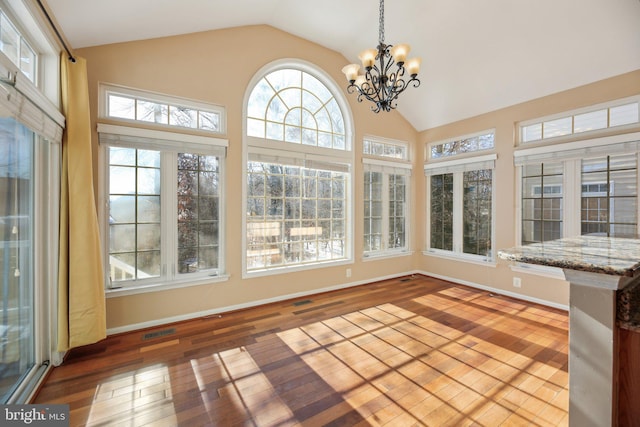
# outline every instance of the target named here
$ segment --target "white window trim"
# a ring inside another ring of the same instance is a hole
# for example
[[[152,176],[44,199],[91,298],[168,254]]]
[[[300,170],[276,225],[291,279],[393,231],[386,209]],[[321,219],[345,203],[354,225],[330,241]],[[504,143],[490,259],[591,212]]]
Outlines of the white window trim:
[[[459,197],[454,201],[453,214],[453,233],[454,251],[449,251],[430,247],[431,225],[430,220],[425,221],[425,242],[426,248],[422,255],[434,256],[485,265],[496,265],[495,231],[496,211],[496,196],[495,162],[498,154],[488,154],[483,156],[468,157],[425,164],[424,169],[426,177],[426,208],[428,213],[427,217],[430,218],[431,201],[430,176],[448,173],[463,175],[462,172],[483,169],[488,169],[492,170],[491,231],[492,250],[488,256],[462,253],[462,237],[461,232],[462,228],[463,198]],[[462,195],[462,179],[460,178],[453,182],[460,187],[457,191]]]
[[[353,213],[354,181],[353,173],[354,157],[354,141],[353,118],[351,110],[342,89],[328,73],[309,62],[298,59],[287,58],[274,61],[265,65],[255,73],[247,86],[243,100],[242,123],[243,146],[242,169],[242,210],[243,214],[242,227],[242,279],[275,275],[308,270],[331,266],[354,264],[354,217]],[[247,269],[247,220],[246,216],[247,208],[247,165],[250,152],[256,152],[258,147],[269,148],[269,154],[275,156],[284,154],[295,153],[300,157],[316,154],[323,158],[323,161],[332,161],[336,163],[349,165],[348,180],[345,197],[347,201],[345,208],[345,237],[346,243],[344,259],[336,260],[318,261],[311,263],[249,271]],[[329,90],[333,95],[343,114],[345,130],[345,150],[329,149],[252,137],[247,136],[248,100],[255,86],[263,77],[272,72],[287,68],[298,69],[319,79]],[[271,143],[289,144],[285,147],[279,144],[271,145]],[[281,146],[281,150],[272,148]]]
[[[424,170],[426,175],[435,175],[452,171],[450,170],[459,171],[486,169],[488,168],[493,169],[495,166],[495,160],[498,158],[496,153],[479,156],[468,157],[452,160],[448,159],[443,161],[431,162],[424,165]]]
[[[610,127],[575,133],[573,131],[569,134],[554,137],[542,138],[536,140],[524,141],[523,134],[524,128],[531,125],[560,119],[569,118],[573,119],[574,116],[597,111],[605,109],[609,109],[636,102],[640,104],[640,96],[632,96],[607,102],[567,111],[562,112],[555,114],[519,122],[517,128],[517,144],[520,146],[533,146],[545,143],[560,143],[564,141],[580,139],[582,140],[595,137],[604,133],[615,131],[618,132],[637,128],[640,124],[640,107],[638,120],[634,123]]]
[[[442,250],[433,248],[429,248],[421,252],[423,255],[438,258],[464,262],[478,265],[486,267],[496,267],[498,264],[496,257],[494,256],[490,258],[485,256],[476,255]]]
[[[99,83],[98,119],[107,120],[136,125],[149,126],[164,130],[168,132],[192,132],[209,134],[214,135],[225,135],[227,130],[227,123],[226,108],[220,105],[169,95],[107,83]],[[143,121],[109,116],[108,111],[109,94],[118,95],[138,100],[138,99],[165,104],[176,105],[191,108],[199,111],[212,112],[219,114],[220,118],[220,131],[214,131],[198,128],[191,128],[167,124]]]
[[[388,221],[389,221],[388,178],[390,174],[403,175],[409,178],[412,172],[412,165],[406,162],[390,160],[382,160],[378,158],[373,158],[363,157],[362,161],[364,172],[370,171],[383,173],[382,203],[383,209],[382,225],[383,247],[386,247],[386,240],[389,236]],[[363,260],[379,259],[409,255],[411,254],[411,226],[412,222],[411,213],[411,180],[407,179],[405,185],[405,248],[387,248],[379,250],[363,251]]]
[[[175,265],[175,260],[168,260],[166,256],[177,253],[177,211],[169,206],[163,209],[161,227],[162,235],[170,239],[161,243],[162,269],[160,277],[127,281],[112,284],[109,275],[109,256],[107,248],[102,248],[105,268],[105,294],[110,297],[138,294],[227,281],[230,276],[225,273],[226,259],[226,213],[226,188],[225,177],[227,140],[223,139],[155,130],[150,130],[98,123],[98,132],[100,136],[98,173],[100,177],[98,217],[104,245],[108,245],[109,225],[108,220],[109,198],[109,173],[107,148],[111,146],[156,150],[163,152],[195,152],[200,154],[220,156],[221,160],[219,175],[222,181],[220,187],[219,220],[220,224],[218,241],[219,253],[217,274],[212,274],[212,270],[205,270],[201,272],[181,275],[175,272],[168,273],[164,266]],[[163,192],[177,193],[176,183],[165,174],[161,174],[161,187]],[[161,153],[161,169],[177,170],[177,163]]]

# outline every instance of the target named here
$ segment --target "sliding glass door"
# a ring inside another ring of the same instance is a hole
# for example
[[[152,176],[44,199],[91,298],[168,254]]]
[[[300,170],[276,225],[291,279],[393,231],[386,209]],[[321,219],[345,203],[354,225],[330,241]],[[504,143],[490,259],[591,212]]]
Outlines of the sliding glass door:
[[[33,240],[34,158],[33,154],[34,142],[33,132],[9,118],[1,118],[0,123],[0,272],[2,276],[2,299],[0,329],[1,350],[0,355],[0,390],[5,400],[20,380],[34,365],[34,287],[32,270],[33,262]]]
[[[0,321],[0,403],[15,401],[49,355],[49,302],[53,280],[48,276],[52,269],[49,265],[56,262],[55,258],[46,260],[56,252],[51,250],[51,232],[57,233],[56,214],[51,212],[53,197],[57,196],[57,182],[51,179],[51,146],[28,128],[12,118],[0,117]]]

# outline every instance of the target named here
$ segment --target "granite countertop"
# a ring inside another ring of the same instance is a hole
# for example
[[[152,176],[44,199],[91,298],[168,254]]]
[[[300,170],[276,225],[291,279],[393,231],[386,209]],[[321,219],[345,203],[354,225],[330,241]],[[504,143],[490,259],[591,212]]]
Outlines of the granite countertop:
[[[498,256],[503,259],[517,262],[562,268],[602,274],[632,277],[640,275],[640,239],[618,238],[599,236],[578,236],[505,249],[498,251]],[[620,327],[638,332],[640,332],[640,282],[636,282],[617,292],[617,319]]]
[[[498,251],[498,256],[503,259],[519,262],[612,275],[633,277],[640,272],[640,239],[614,238],[599,236],[578,236],[505,249]]]

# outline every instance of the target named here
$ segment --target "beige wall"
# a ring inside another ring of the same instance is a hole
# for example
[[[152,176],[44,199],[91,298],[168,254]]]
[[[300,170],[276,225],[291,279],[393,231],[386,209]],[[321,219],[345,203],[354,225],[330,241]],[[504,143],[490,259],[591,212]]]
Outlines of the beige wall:
[[[250,26],[181,36],[79,49],[76,54],[87,59],[92,115],[92,121],[96,122],[98,83],[105,82],[215,103],[226,107],[229,146],[227,160],[226,246],[228,282],[107,299],[107,327],[113,330],[187,316],[191,313],[205,312],[340,285],[346,283],[357,283],[382,277],[397,275],[416,269],[418,254],[374,262],[362,262],[362,198],[363,186],[361,155],[355,154],[354,210],[354,264],[251,279],[242,279],[241,197],[242,121],[243,101],[248,84],[258,70],[270,62],[285,58],[301,59],[315,64],[331,76],[340,87],[347,86],[341,68],[349,61],[340,54],[268,26]],[[347,97],[354,120],[355,152],[360,153],[364,134],[407,141],[415,145],[417,133],[398,112],[374,115],[366,104],[359,104],[353,95]],[[346,278],[346,268],[352,269],[352,278]],[[414,241],[414,251],[420,249]],[[93,143],[97,147],[97,133]]]
[[[640,71],[419,133],[398,113],[372,114],[367,104],[359,104],[352,95],[347,96],[354,120],[355,169],[354,174],[354,264],[242,280],[242,222],[241,201],[242,121],[243,101],[248,83],[259,69],[273,61],[285,58],[301,59],[315,64],[331,76],[341,88],[346,86],[340,69],[349,61],[340,54],[268,26],[250,26],[150,40],[79,49],[77,54],[87,59],[93,123],[96,123],[98,83],[105,82],[220,104],[227,108],[227,137],[229,141],[227,161],[226,245],[228,281],[159,292],[107,298],[107,325],[112,332],[187,317],[192,313],[213,312],[222,309],[340,285],[346,283],[360,283],[416,270],[510,292],[516,292],[511,283],[514,274],[502,260],[496,267],[486,267],[422,255],[425,244],[425,181],[422,170],[425,143],[495,128],[498,159],[496,167],[497,203],[495,249],[516,245],[514,214],[515,198],[515,172],[513,161],[515,123],[521,121],[633,95],[640,93]],[[412,248],[413,256],[362,262],[362,178],[361,147],[364,134],[407,141],[413,144],[414,169],[412,191]],[[522,280],[521,294],[526,297],[544,300],[561,305],[568,305],[568,285],[563,281],[519,274]],[[346,278],[346,268],[352,268],[352,278]],[[93,143],[97,147],[97,133]]]
[[[618,99],[640,94],[640,70],[637,71],[500,110],[419,133],[417,151],[424,156],[424,148],[426,144],[489,129],[495,129],[495,140],[497,157],[495,173],[496,189],[495,236],[494,249],[500,249],[517,245],[515,217],[515,168],[513,164],[513,155],[518,122],[533,119]],[[569,287],[567,282],[540,276],[512,272],[507,261],[498,260],[497,267],[489,267],[468,263],[462,268],[460,262],[445,260],[431,256],[421,256],[420,269],[438,276],[451,278],[493,288],[500,291],[515,292],[532,299],[540,299],[559,305],[568,306]],[[425,176],[416,173],[418,194],[425,195]],[[515,276],[521,277],[522,288],[514,288],[512,283]],[[425,197],[421,197],[418,212],[425,212]],[[417,225],[422,226],[426,220],[423,215]],[[640,130],[627,128],[621,133]],[[424,230],[418,232],[424,237]]]

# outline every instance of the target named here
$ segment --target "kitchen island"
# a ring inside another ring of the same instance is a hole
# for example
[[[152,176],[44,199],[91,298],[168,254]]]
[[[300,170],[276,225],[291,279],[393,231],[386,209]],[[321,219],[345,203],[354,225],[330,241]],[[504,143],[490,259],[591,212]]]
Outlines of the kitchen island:
[[[618,425],[619,413],[618,407],[619,379],[619,338],[618,327],[633,330],[638,327],[640,312],[639,300],[640,288],[640,239],[613,238],[601,236],[579,236],[511,248],[498,251],[499,258],[514,262],[562,268],[566,280],[570,283],[569,304],[569,425],[579,427]]]

